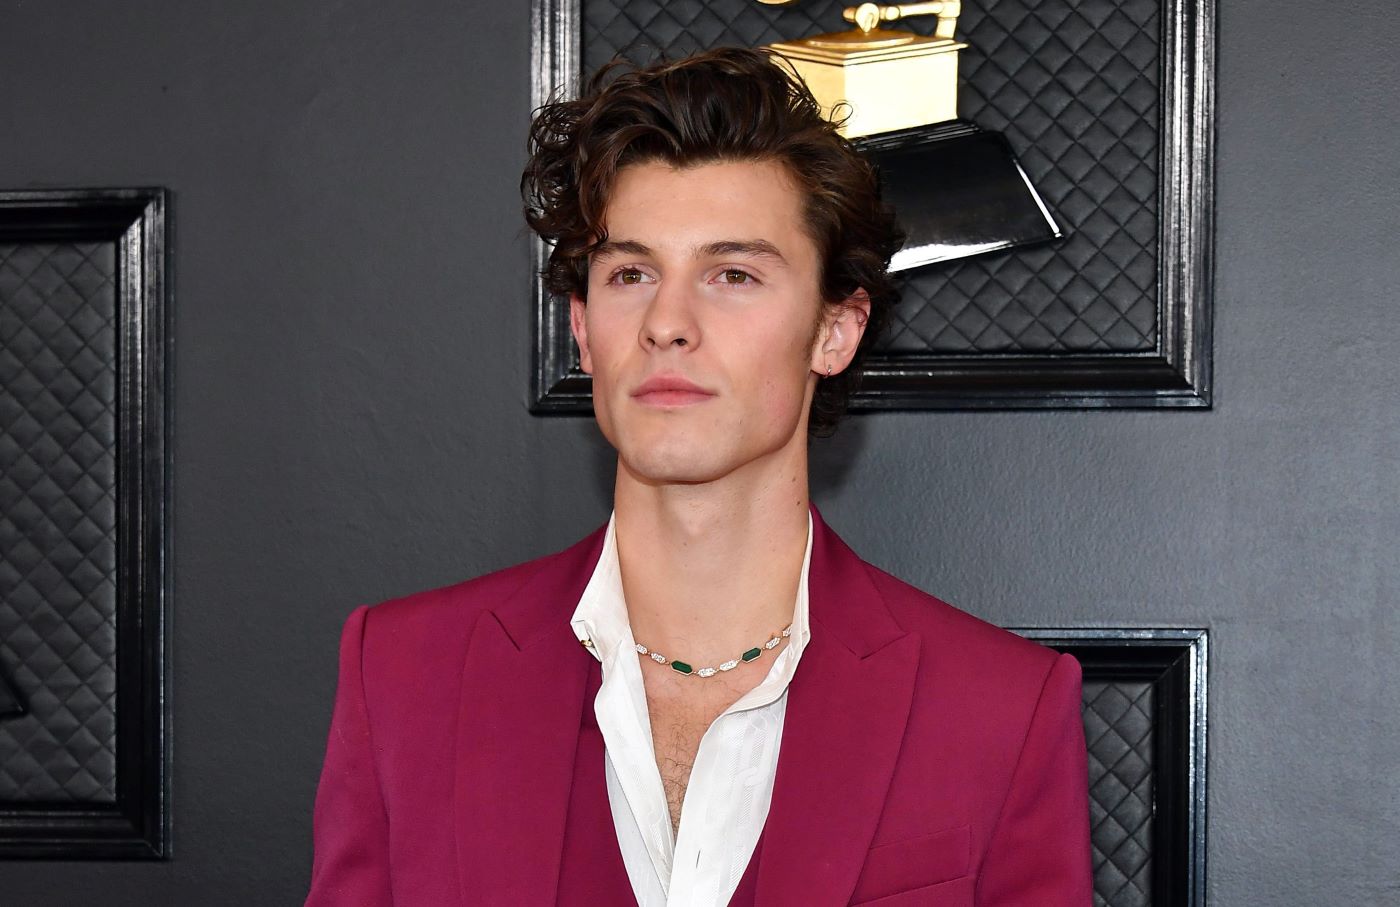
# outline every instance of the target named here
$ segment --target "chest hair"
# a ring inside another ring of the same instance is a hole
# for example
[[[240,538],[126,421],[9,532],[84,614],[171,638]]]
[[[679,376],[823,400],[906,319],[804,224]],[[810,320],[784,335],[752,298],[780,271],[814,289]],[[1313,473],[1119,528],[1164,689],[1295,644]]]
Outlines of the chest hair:
[[[682,808],[691,772],[702,737],[717,717],[742,696],[745,690],[681,676],[678,683],[668,678],[649,679],[646,684],[648,708],[656,760],[667,801],[673,833],[678,831]],[[709,688],[695,689],[701,685]]]

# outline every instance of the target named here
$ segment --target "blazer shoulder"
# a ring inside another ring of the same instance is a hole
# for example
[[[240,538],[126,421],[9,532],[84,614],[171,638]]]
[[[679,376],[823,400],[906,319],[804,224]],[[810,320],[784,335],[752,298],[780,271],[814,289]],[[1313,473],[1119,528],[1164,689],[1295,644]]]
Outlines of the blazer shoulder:
[[[471,629],[481,613],[508,600],[533,577],[561,557],[562,551],[550,554],[475,577],[394,597],[366,606],[366,635],[399,637],[422,636],[431,639]]]
[[[866,569],[896,620],[904,630],[920,635],[926,649],[936,652],[942,658],[954,658],[969,670],[992,670],[1008,678],[1033,682],[1038,689],[1060,654],[1056,651],[990,623],[928,593],[866,562]]]
[[[553,619],[562,581],[586,575],[603,531],[599,530],[564,550],[476,577],[358,607],[346,622],[347,628],[356,627],[364,676],[369,687],[385,683],[389,686],[438,678],[457,670],[480,618],[490,610],[499,619],[523,611],[529,620],[542,608],[551,611],[538,620]]]
[[[606,524],[567,548],[473,578],[388,599],[362,607],[365,612],[366,637],[387,636],[453,636],[474,626],[482,613],[515,602],[521,590],[538,580],[556,580],[590,573],[606,527]]]

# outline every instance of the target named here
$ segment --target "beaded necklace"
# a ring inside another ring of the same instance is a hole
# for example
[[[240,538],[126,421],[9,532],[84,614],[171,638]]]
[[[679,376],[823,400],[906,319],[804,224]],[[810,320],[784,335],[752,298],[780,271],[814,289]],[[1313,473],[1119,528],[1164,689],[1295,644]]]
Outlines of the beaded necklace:
[[[662,665],[667,665],[680,674],[705,678],[714,677],[717,673],[731,671],[740,664],[757,660],[765,651],[773,649],[791,634],[792,626],[790,625],[779,633],[773,635],[760,646],[756,646],[746,651],[736,658],[725,662],[715,667],[702,667],[695,670],[690,663],[669,658],[661,653],[655,651],[640,643],[635,644],[636,652]],[[586,638],[580,641],[585,647],[593,648],[592,640]]]

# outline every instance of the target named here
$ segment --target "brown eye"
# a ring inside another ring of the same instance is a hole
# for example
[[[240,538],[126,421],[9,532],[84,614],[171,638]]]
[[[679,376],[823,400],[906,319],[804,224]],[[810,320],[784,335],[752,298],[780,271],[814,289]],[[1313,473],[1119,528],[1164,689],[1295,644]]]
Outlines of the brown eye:
[[[725,282],[733,284],[743,284],[751,281],[751,275],[741,270],[735,269],[729,269],[724,272]]]
[[[641,282],[642,276],[641,272],[635,269],[625,269],[619,273],[619,282],[625,284],[637,284]]]

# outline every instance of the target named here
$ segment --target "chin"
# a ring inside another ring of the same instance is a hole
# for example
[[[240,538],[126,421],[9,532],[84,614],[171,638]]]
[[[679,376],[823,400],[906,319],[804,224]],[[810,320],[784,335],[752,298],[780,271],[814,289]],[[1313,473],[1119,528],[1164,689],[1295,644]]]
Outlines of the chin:
[[[621,464],[631,476],[644,483],[658,485],[700,484],[717,481],[781,450],[790,443],[797,431],[805,432],[800,409],[768,411],[747,419],[749,426],[761,424],[764,431],[745,430],[745,420],[706,414],[707,418],[695,421],[685,418],[636,418],[629,413],[627,418],[613,418],[614,413],[601,410],[597,412],[600,429],[618,453]]]
[[[717,480],[732,470],[736,464],[717,450],[699,445],[652,445],[620,450],[619,455],[626,469],[639,480],[653,484],[700,484]]]

